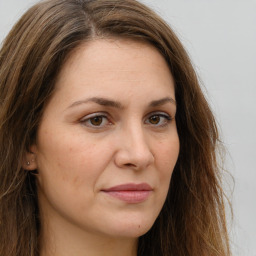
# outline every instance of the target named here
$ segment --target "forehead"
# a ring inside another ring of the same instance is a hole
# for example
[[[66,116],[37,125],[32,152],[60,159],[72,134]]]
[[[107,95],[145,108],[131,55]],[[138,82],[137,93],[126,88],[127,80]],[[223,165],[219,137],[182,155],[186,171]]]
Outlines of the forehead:
[[[66,91],[67,96],[76,98],[80,96],[95,97],[101,97],[107,94],[114,96],[120,97],[120,95],[129,96],[151,95],[155,93],[157,98],[161,98],[165,93],[170,92],[172,98],[174,98],[174,83],[172,75],[165,60],[156,48],[144,42],[138,41],[119,39],[98,39],[92,41],[86,42],[75,49],[64,64],[58,77],[56,84],[56,91]]]
[[[155,47],[144,41],[125,39],[97,39],[86,42],[82,44],[72,51],[68,57],[61,70],[59,77],[63,77],[72,75],[73,71],[80,71],[83,67],[83,72],[88,71],[86,72],[92,71],[113,74],[122,74],[124,75],[130,72],[136,73],[136,71],[140,72],[147,71],[150,69],[158,71],[161,69],[167,69],[170,73],[167,63],[159,52]],[[137,70],[138,65],[141,69]],[[171,72],[170,77],[171,79]]]

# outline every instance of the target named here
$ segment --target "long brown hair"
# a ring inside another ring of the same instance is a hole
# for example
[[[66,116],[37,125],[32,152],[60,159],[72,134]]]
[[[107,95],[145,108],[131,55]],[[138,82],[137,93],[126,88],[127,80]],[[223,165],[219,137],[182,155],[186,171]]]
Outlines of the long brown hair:
[[[162,211],[149,232],[139,238],[138,255],[179,256],[193,256],[204,255],[219,256],[230,255],[224,208],[224,195],[221,184],[221,171],[217,163],[216,149],[219,139],[214,117],[200,88],[198,80],[189,58],[179,40],[169,26],[157,15],[145,6],[134,0],[47,0],[39,3],[28,10],[13,28],[3,43],[0,53],[0,232],[0,256],[34,256],[39,255],[40,218],[37,203],[36,176],[22,168],[24,154],[35,139],[42,112],[53,91],[56,78],[64,62],[72,51],[85,41],[100,38],[120,37],[136,40],[143,40],[154,46],[162,54],[169,66],[175,81],[175,89],[177,104],[177,125],[180,142],[180,154],[172,176],[169,192]]]

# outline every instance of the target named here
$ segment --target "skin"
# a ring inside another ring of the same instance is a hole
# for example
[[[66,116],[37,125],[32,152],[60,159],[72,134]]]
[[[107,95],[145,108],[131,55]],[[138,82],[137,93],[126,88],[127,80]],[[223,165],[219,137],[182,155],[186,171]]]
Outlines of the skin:
[[[107,40],[99,39],[83,44],[73,52],[64,65],[58,77],[54,94],[45,109],[38,131],[36,143],[31,146],[31,153],[27,154],[26,162],[32,158],[30,169],[38,169],[38,196],[42,224],[41,239],[41,256],[92,255],[125,255],[136,255],[138,237],[146,233],[152,226],[163,206],[169,187],[171,177],[179,152],[179,141],[175,120],[176,109],[174,83],[172,76],[165,61],[155,48],[145,43],[126,40]],[[148,183],[153,189],[144,201],[137,203],[126,202],[107,194],[102,190],[125,183]]]

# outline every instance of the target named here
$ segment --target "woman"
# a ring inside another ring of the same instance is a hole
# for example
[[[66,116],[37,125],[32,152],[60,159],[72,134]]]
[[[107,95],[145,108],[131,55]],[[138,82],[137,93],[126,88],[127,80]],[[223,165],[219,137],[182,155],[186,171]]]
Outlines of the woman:
[[[0,183],[0,255],[7,256],[38,255],[42,256],[53,255],[169,255],[230,255],[224,208],[224,195],[221,186],[221,172],[216,161],[216,151],[218,136],[215,120],[199,86],[197,78],[189,59],[181,44],[173,32],[160,17],[143,5],[133,0],[49,0],[38,3],[25,13],[6,38],[0,53],[0,152],[1,156]]]

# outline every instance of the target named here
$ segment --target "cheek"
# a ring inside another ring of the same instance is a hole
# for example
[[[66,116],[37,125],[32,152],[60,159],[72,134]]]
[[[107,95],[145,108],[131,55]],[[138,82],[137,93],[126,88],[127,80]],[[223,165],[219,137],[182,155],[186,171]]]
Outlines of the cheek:
[[[160,165],[161,165],[163,170],[170,169],[172,170],[174,167],[177,161],[179,153],[179,148],[180,148],[178,136],[177,137],[172,139],[173,140],[168,140],[159,142],[155,158],[156,158],[156,162]]]
[[[77,189],[81,186],[91,185],[96,182],[97,178],[101,173],[106,165],[108,164],[110,151],[108,149],[107,145],[103,145],[103,140],[97,143],[92,139],[78,133],[76,134],[67,133],[63,134],[53,133],[47,133],[42,136],[43,140],[39,140],[39,171],[42,172],[44,180],[54,179],[56,183],[58,181],[63,183],[63,186],[72,186]]]
[[[177,137],[171,140],[171,141],[166,140],[161,142],[159,142],[157,149],[158,147],[158,149],[155,156],[156,165],[157,171],[158,169],[160,183],[165,186],[168,191],[170,181],[173,171],[174,168],[178,158],[179,152],[179,142],[178,135]]]
[[[154,150],[156,172],[157,178],[157,184],[157,190],[156,197],[154,203],[154,205],[159,207],[155,207],[158,211],[155,213],[158,215],[162,208],[166,199],[169,190],[170,182],[173,171],[174,168],[178,158],[179,150],[179,141],[178,136],[176,136],[171,138],[165,138],[159,141],[155,145],[155,152]]]
[[[54,134],[48,133],[48,136],[44,136],[43,140],[39,140],[40,146],[38,153],[38,176],[39,194],[43,195],[57,209],[68,209],[72,204],[72,208],[76,209],[76,206],[81,210],[89,206],[87,204],[93,204],[94,192],[95,185],[102,172],[104,171],[104,164],[106,164],[107,152],[101,152],[102,145],[97,144],[90,142],[90,140],[77,135],[67,136],[61,136],[61,134]],[[101,158],[99,162],[99,155]]]

